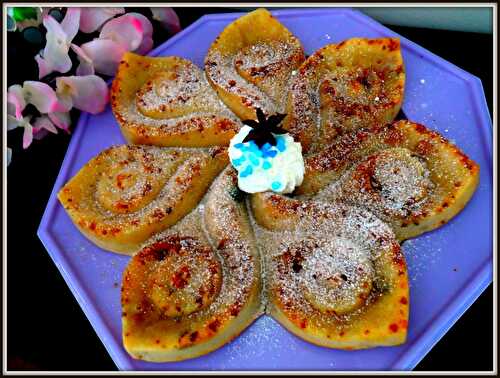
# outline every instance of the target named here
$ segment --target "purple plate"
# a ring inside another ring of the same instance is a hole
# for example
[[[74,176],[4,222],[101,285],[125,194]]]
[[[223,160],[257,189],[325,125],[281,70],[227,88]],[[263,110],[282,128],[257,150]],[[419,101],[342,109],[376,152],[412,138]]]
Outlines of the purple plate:
[[[172,363],[148,363],[132,359],[122,347],[120,297],[121,275],[130,257],[105,252],[90,242],[75,228],[55,196],[61,187],[91,158],[107,147],[125,142],[110,109],[96,116],[82,114],[71,141],[38,231],[39,236],[118,368],[126,370],[408,370],[415,366],[492,281],[492,127],[480,80],[393,32],[356,10],[338,9],[288,10],[272,12],[282,23],[301,40],[308,55],[324,45],[353,37],[400,37],[406,69],[406,90],[403,108],[408,118],[436,130],[456,144],[481,167],[480,182],[476,192],[464,210],[445,226],[403,244],[410,274],[411,306],[408,338],[406,344],[396,347],[383,347],[361,351],[341,351],[315,346],[294,336],[269,317],[263,316],[232,342],[212,353],[195,359]],[[232,13],[205,16],[153,51],[152,56],[177,55],[191,60],[200,66],[211,43],[225,26],[242,14]]]

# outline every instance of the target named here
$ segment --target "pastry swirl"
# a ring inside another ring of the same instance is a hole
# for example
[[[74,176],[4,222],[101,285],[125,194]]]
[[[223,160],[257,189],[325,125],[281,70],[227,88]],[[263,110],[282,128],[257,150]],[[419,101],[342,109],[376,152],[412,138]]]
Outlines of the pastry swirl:
[[[207,353],[223,345],[235,337],[262,313],[260,258],[244,204],[233,199],[234,182],[235,176],[232,168],[227,168],[215,181],[207,195],[205,203],[164,234],[156,236],[152,244],[147,246],[132,258],[124,273],[122,287],[122,308],[123,336],[125,348],[133,357],[149,361],[172,361],[188,359]]]
[[[131,53],[124,53],[111,89],[111,103],[114,114],[126,139],[131,143],[179,147],[202,147],[222,145],[228,145],[229,141],[239,129],[241,125],[239,121],[218,98],[208,83],[202,70],[189,61],[178,57],[145,57]]]
[[[398,121],[391,125],[362,130],[343,136],[330,146],[318,153],[305,158],[306,171],[303,183],[297,190],[297,194],[315,194],[314,199],[328,202],[341,201],[366,208],[391,225],[399,241],[410,238],[443,225],[458,213],[470,199],[477,186],[479,178],[479,167],[460,150],[437,133],[428,129],[422,125],[406,121]]]
[[[284,110],[289,81],[293,71],[298,68],[304,60],[304,54],[300,42],[278,21],[266,9],[258,9],[240,18],[228,25],[212,44],[205,59],[205,69],[208,80],[219,96],[230,109],[243,120],[256,119],[255,108],[260,108],[267,114],[273,114]]]
[[[310,342],[324,346],[343,349],[358,349],[384,345],[397,345],[405,342],[408,320],[408,282],[406,266],[402,252],[390,227],[366,210],[340,203],[305,202],[275,194],[253,195],[252,205],[260,204],[267,211],[261,211],[253,206],[256,222],[264,227],[258,232],[264,254],[267,258],[266,273],[269,280],[268,297],[268,312],[292,332]],[[279,217],[273,217],[272,207]]]
[[[124,145],[108,148],[91,160],[60,190],[58,197],[74,223],[82,233],[101,248],[124,254],[132,254],[138,250],[142,243],[154,234],[173,225],[196,206],[205,193],[212,181],[228,162],[226,149],[221,147],[204,150],[170,149],[148,146],[136,146]]]
[[[371,39],[353,38],[337,44],[330,44],[318,50],[303,63],[293,78],[289,93],[284,126],[302,145],[304,152],[318,151],[333,141],[337,136],[347,132],[393,121],[400,109],[403,98],[405,76],[399,40],[394,38]]]

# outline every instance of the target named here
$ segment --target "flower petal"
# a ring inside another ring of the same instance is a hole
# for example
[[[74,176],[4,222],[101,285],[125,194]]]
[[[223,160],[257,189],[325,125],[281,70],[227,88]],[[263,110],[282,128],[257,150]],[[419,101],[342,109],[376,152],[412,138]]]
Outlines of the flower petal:
[[[152,37],[153,33],[153,27],[149,19],[143,15],[139,13],[133,12],[127,13],[128,16],[131,16],[135,18],[141,25],[142,31],[144,36]]]
[[[71,120],[69,112],[54,112],[52,113],[48,113],[49,118],[55,126],[69,133],[69,127],[71,123]]]
[[[20,120],[16,119],[16,117],[9,114],[7,116],[7,130],[9,131],[14,129],[20,126]]]
[[[38,110],[41,113],[62,112],[67,111],[71,108],[58,98],[52,88],[47,84],[35,81],[25,81],[23,85],[23,93],[27,103],[33,104]]]
[[[39,75],[39,80],[53,71],[52,69],[42,57],[39,53],[35,57],[35,61],[37,62]]]
[[[106,82],[101,77],[94,75],[89,75],[85,76],[80,76],[60,77],[56,79],[58,93],[67,91],[71,97],[75,108],[94,114],[99,113],[103,111],[108,101],[108,88]]]
[[[117,68],[122,56],[126,50],[118,43],[109,39],[96,39],[80,46],[86,55],[90,57],[93,63],[95,71],[99,73],[111,76],[115,74]]]
[[[76,74],[79,76],[91,75],[95,74],[95,72],[92,60],[85,52],[83,49],[78,46],[74,44],[71,44],[71,46],[72,50],[76,52],[77,55],[80,62],[79,66],[77,67]]]
[[[172,8],[168,7],[151,7],[152,14],[154,20],[160,21],[161,25],[171,34],[175,34],[181,30],[180,21],[178,16]]]
[[[35,58],[38,64],[39,70],[39,78],[43,77],[48,74],[54,71],[65,73],[71,69],[72,63],[68,53],[70,44],[68,41],[67,35],[59,23],[52,16],[45,16],[43,22],[44,25],[47,30],[46,37],[46,44],[43,52],[43,56],[38,55]]]
[[[126,51],[132,51],[138,48],[142,41],[144,33],[143,25],[139,19],[129,14],[125,14],[125,15],[115,18],[106,23],[103,27],[100,34],[100,39],[110,39],[120,44]]]
[[[23,147],[24,149],[28,148],[31,143],[32,143],[33,137],[33,130],[32,126],[28,123],[24,125],[23,142]]]
[[[152,37],[153,33],[153,27],[151,23],[148,18],[139,13],[131,12],[127,14],[134,17],[141,25],[143,32],[143,38],[140,45],[137,49],[133,50],[135,53],[143,55],[147,53],[152,49],[153,45],[153,41]]]
[[[77,55],[80,60],[80,61],[84,61],[88,63],[92,62],[92,60],[85,52],[82,48],[74,44],[71,44],[71,48]]]
[[[35,128],[33,126],[33,139],[39,140],[45,137],[49,133],[46,129],[40,128],[41,129]]]
[[[37,132],[42,129],[44,129],[52,133],[57,134],[57,130],[55,126],[49,118],[48,116],[44,115],[43,116],[36,118],[36,119],[33,124],[33,129],[37,131]]]
[[[17,120],[22,119],[22,112],[26,105],[25,101],[22,87],[19,85],[13,85],[8,88],[7,98],[8,106],[8,114],[14,116]]]
[[[76,75],[78,76],[82,76],[91,75],[95,74],[95,70],[93,64],[82,61],[80,61],[80,63],[77,68],[76,71]]]
[[[68,7],[64,18],[61,22],[61,27],[64,31],[66,35],[66,39],[67,43],[71,42],[78,32],[79,28],[80,18],[81,12],[80,8],[76,7]]]
[[[153,39],[150,37],[144,37],[142,41],[140,46],[134,51],[137,54],[144,55],[146,54],[152,49],[153,45]]]
[[[80,30],[85,33],[91,33],[95,31],[105,23],[109,19],[116,15],[125,13],[125,9],[118,7],[85,7],[81,9],[80,26]]]

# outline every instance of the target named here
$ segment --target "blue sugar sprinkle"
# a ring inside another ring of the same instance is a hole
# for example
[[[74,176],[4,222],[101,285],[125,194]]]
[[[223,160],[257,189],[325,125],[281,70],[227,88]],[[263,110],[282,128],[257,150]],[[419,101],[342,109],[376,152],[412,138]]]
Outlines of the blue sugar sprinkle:
[[[263,152],[268,150],[272,147],[271,144],[267,143],[265,143],[261,148],[261,149]]]
[[[259,164],[259,158],[252,154],[250,154],[249,157],[249,159],[251,163],[252,164],[256,166],[260,165]]]
[[[232,160],[232,162],[233,166],[237,166],[241,165],[246,159],[245,156],[240,156],[242,157]]]
[[[271,168],[272,166],[270,162],[266,161],[264,161],[262,165],[262,168],[265,170],[267,170]]]
[[[257,156],[260,151],[259,150],[257,146],[257,149],[253,149],[249,150],[249,152],[248,153],[253,155],[256,156]]]
[[[270,157],[272,158],[276,156],[278,152],[277,150],[267,150],[269,151],[265,151],[263,155],[265,156],[263,157]]]
[[[281,187],[281,183],[277,181],[276,181],[272,183],[271,186],[272,190],[277,190]]]
[[[238,149],[242,149],[244,146],[244,144],[242,143],[238,143],[233,146]]]
[[[286,149],[285,141],[283,137],[279,137],[277,141],[277,146],[276,144],[277,149],[281,152],[285,151]]]
[[[252,174],[253,172],[253,168],[249,165],[241,172],[240,173],[240,177],[242,177],[243,178],[248,176]]]

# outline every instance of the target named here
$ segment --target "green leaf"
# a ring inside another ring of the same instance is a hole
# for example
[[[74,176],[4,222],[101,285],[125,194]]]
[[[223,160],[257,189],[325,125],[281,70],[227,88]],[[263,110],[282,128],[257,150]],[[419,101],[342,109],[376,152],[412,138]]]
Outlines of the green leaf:
[[[16,22],[20,22],[25,20],[28,19],[37,19],[37,13],[36,8],[32,7],[15,7],[13,8],[12,9],[12,16]]]

